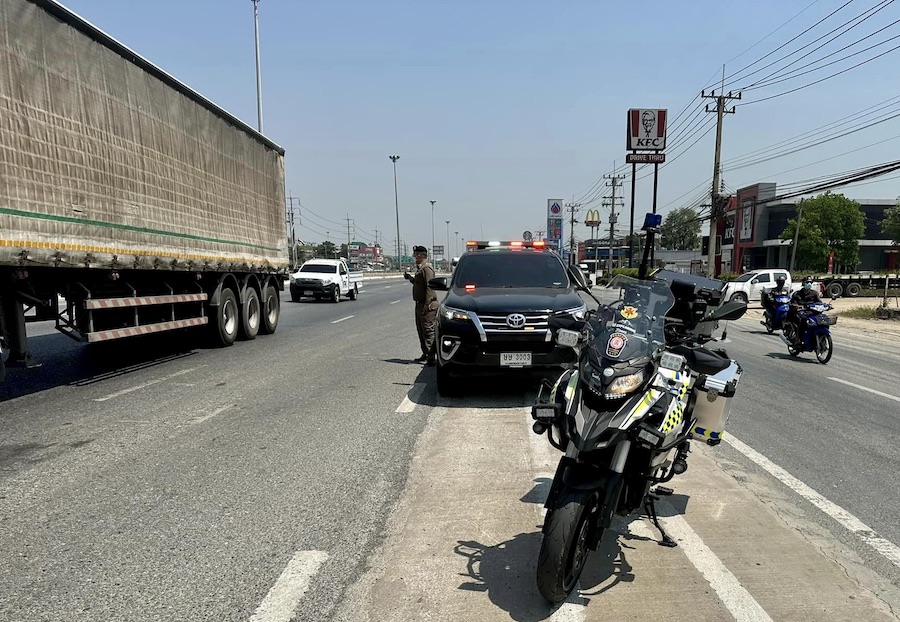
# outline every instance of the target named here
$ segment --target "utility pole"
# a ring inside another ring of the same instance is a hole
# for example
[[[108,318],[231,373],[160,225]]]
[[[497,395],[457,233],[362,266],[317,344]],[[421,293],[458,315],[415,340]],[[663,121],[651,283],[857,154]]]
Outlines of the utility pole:
[[[447,246],[443,254],[443,257],[446,263],[447,269],[449,272],[450,266],[450,257],[449,259],[450,251],[450,245],[449,226],[450,220],[445,220],[446,225],[447,229],[446,228],[447,240]]]
[[[432,246],[430,250],[429,255],[433,262],[435,259],[435,241],[434,218],[434,208],[436,201],[431,199],[431,217],[432,239]]]
[[[709,94],[701,91],[701,98],[715,99],[715,108],[711,110],[707,104],[705,112],[715,112],[717,117],[714,170],[711,192],[711,201],[709,235],[707,263],[707,276],[715,277],[715,243],[717,222],[724,212],[725,198],[720,194],[721,152],[723,118],[725,114],[734,114],[736,109],[733,105],[730,111],[726,109],[726,105],[729,101],[742,99],[740,91],[734,96],[731,91],[724,95],[724,87],[725,69],[723,65],[722,88],[717,96],[715,89]]]
[[[617,189],[623,185],[624,174],[617,174],[613,173],[602,176],[608,180],[605,185],[611,188],[611,194],[610,207],[611,211],[610,218],[610,246],[609,263],[607,273],[607,278],[611,277],[613,254],[613,244],[614,226],[616,221],[615,208],[617,207],[616,196]]]
[[[797,248],[799,244],[800,224],[802,216],[803,202],[802,199],[798,205],[798,210],[796,228],[791,256],[789,271],[790,273],[794,272]]]
[[[349,217],[348,213],[346,218],[347,224],[347,233],[348,237],[347,248],[347,259],[348,263],[350,260],[350,246],[352,242],[351,237],[351,224],[352,222],[355,228],[355,222]]]
[[[262,98],[261,82],[260,59],[259,37],[258,14],[258,6],[259,0],[252,0],[254,8],[254,22],[255,44],[256,66],[257,107],[258,111],[258,131],[261,135],[263,131]]]
[[[575,217],[577,210],[581,205],[580,203],[575,203],[573,194],[573,202],[566,204],[570,211],[570,249],[569,264],[573,264],[577,263],[576,260],[574,232]]]
[[[397,237],[397,259],[399,267],[402,271],[402,264],[400,232],[398,199],[397,186],[396,161],[400,159],[400,156],[396,155],[391,155],[390,158],[393,164],[394,189],[395,199],[395,208]]]

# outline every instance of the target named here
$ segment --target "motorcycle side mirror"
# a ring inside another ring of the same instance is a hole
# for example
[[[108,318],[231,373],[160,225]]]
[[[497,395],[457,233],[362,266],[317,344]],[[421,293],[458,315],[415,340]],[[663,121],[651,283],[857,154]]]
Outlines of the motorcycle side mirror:
[[[575,285],[576,289],[588,292],[589,290],[588,286],[583,273],[579,267],[571,264],[567,265],[567,273],[570,279]]]
[[[747,304],[739,301],[732,301],[724,304],[713,312],[709,318],[710,320],[717,321],[723,320],[726,321],[736,320],[743,316],[747,310]]]
[[[428,280],[428,288],[439,291],[447,291],[448,289],[447,277],[436,277]]]

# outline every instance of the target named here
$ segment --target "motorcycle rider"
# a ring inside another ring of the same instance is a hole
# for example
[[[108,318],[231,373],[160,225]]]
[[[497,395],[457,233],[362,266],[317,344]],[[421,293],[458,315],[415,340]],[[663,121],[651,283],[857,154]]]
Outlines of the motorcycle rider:
[[[780,275],[775,278],[775,287],[772,289],[767,291],[765,295],[765,303],[767,308],[771,310],[774,306],[774,300],[777,295],[786,295],[790,296],[790,292],[785,286],[786,280],[784,276]]]
[[[810,303],[821,302],[820,296],[812,287],[812,278],[807,276],[802,280],[802,288],[793,294],[791,301],[791,305],[786,320],[786,325],[790,325],[791,331],[789,337],[796,342],[800,337],[800,318],[798,313],[801,308]],[[784,334],[788,334],[787,327]]]
[[[769,290],[764,290],[762,297],[761,303],[764,309],[769,313],[770,321],[776,323],[775,312],[775,298],[778,296],[790,296],[790,292],[785,286],[785,277],[779,274],[775,280],[775,287]],[[760,324],[767,326],[766,320],[761,320]]]

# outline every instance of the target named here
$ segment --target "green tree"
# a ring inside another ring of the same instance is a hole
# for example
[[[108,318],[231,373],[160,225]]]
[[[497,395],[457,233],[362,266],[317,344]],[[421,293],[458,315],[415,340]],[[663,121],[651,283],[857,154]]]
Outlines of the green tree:
[[[843,194],[826,193],[812,198],[801,200],[797,207],[800,215],[799,242],[797,247],[795,268],[815,270],[825,270],[830,252],[834,252],[836,263],[845,266],[854,266],[859,263],[858,240],[865,234],[864,216],[859,203],[847,198]],[[793,240],[797,229],[797,219],[789,219],[786,227],[779,237],[784,240]]]
[[[701,226],[696,211],[689,207],[674,209],[666,216],[660,228],[661,247],[670,250],[693,250],[699,248],[701,240],[700,235]]]
[[[894,207],[885,210],[884,217],[881,223],[881,228],[884,233],[890,236],[895,245],[900,245],[900,201],[898,201],[898,205]]]
[[[320,244],[315,247],[315,253],[317,257],[324,258],[335,258],[337,255],[337,249],[334,243],[330,241],[327,241],[321,244]]]

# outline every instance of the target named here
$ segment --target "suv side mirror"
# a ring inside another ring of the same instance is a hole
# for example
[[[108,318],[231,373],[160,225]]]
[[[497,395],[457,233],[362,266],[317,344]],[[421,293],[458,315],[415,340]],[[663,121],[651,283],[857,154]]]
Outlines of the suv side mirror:
[[[575,284],[576,288],[587,292],[589,289],[583,273],[579,267],[574,265],[569,264],[567,267],[567,273],[571,281]]]
[[[449,288],[446,277],[436,277],[428,280],[428,288],[439,291],[448,291]]]
[[[759,279],[757,278],[755,278],[751,280],[751,284],[757,284],[759,283]]]

